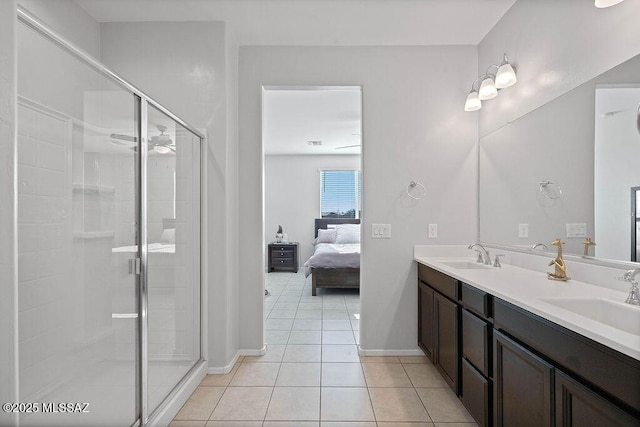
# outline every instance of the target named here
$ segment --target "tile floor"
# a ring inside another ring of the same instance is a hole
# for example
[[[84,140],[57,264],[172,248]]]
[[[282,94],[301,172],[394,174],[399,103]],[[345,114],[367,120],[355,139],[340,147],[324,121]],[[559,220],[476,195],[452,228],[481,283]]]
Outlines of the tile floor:
[[[265,299],[265,340],[268,345],[267,353],[261,357],[248,356],[240,358],[228,375],[207,375],[172,422],[171,427],[392,427],[476,426],[471,417],[426,357],[359,357],[357,351],[360,305],[358,292],[353,290],[318,290],[318,296],[311,296],[311,282],[300,273],[267,273],[265,288],[272,294]]]

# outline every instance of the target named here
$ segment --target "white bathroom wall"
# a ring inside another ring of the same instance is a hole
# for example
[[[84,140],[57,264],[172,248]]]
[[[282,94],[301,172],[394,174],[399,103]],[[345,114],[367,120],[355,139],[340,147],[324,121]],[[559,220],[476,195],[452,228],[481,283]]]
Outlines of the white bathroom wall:
[[[283,231],[288,234],[289,241],[299,241],[299,266],[302,267],[303,263],[313,254],[314,248],[313,242],[314,236],[314,219],[320,217],[320,169],[360,170],[360,156],[351,155],[347,156],[279,155],[265,155],[265,221],[264,240],[265,244],[274,241],[278,225],[283,225]],[[265,258],[265,270],[267,266]]]
[[[100,59],[100,24],[87,13],[72,0],[19,0],[18,3],[28,11],[65,38],[95,58]]]
[[[360,346],[370,353],[417,353],[417,302],[416,276],[412,248],[416,244],[470,243],[476,239],[477,219],[477,115],[465,113],[462,104],[477,70],[477,49],[473,46],[427,47],[240,47],[239,117],[240,181],[241,192],[239,237],[243,266],[240,272],[242,333],[240,345],[244,348],[260,348],[263,340],[262,320],[264,264],[264,165],[261,138],[261,85],[363,85],[363,227],[361,285],[362,316]],[[409,198],[404,191],[411,180],[423,183],[427,191],[426,197],[418,201]],[[372,223],[390,223],[392,238],[375,240],[369,237]],[[431,222],[439,225],[439,239],[427,240],[427,226]]]
[[[226,125],[234,122],[228,116],[230,107],[227,100],[227,63],[228,50],[224,22],[135,22],[131,23],[103,23],[101,27],[102,35],[101,53],[103,62],[184,120],[206,133],[206,176],[207,218],[203,218],[207,225],[207,236],[203,237],[207,250],[205,262],[208,270],[208,282],[204,283],[208,297],[208,353],[210,367],[227,366],[238,347],[217,344],[223,342],[233,345],[235,338],[231,336],[237,328],[237,301],[236,284],[228,281],[233,277],[228,262],[234,259],[235,240],[232,229],[227,228],[228,217],[233,215],[233,204],[237,193],[229,194],[233,187],[234,159],[231,142],[233,135]]]
[[[503,53],[507,54],[510,61],[516,65],[518,84],[501,92],[497,98],[484,102],[480,114],[479,133],[481,137],[563,94],[637,54],[640,50],[640,2],[626,1],[610,8],[600,9],[594,7],[593,1],[577,0],[554,1],[550,0],[518,0],[496,25],[489,32],[478,46],[478,71],[483,74],[489,65],[501,62]]]
[[[231,368],[239,349],[241,323],[240,314],[239,284],[240,252],[238,239],[239,233],[239,201],[242,196],[238,180],[238,61],[239,47],[238,42],[234,34],[225,30],[226,104],[227,133],[226,138],[226,179],[225,177],[227,199],[226,204],[226,251],[228,255],[226,266],[227,272],[227,279],[226,286],[228,293],[225,306],[227,310],[226,335],[226,343],[223,354],[216,359],[217,366],[223,366],[225,371]],[[213,342],[210,345],[218,347],[217,343]],[[212,289],[214,299],[216,290]]]
[[[0,177],[0,248],[0,379],[0,402],[17,402],[17,361],[15,357],[15,341],[17,337],[16,323],[17,301],[17,274],[16,219],[15,202],[17,195],[15,176],[17,168],[15,157],[17,141],[17,112],[16,97],[17,93],[16,56],[16,2],[12,0],[0,1]],[[0,425],[9,425],[13,415],[2,411],[0,415]]]

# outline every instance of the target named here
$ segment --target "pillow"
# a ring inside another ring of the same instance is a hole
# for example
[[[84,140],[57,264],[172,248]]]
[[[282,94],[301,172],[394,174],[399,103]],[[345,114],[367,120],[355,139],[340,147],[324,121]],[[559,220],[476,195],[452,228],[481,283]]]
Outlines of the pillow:
[[[175,228],[171,228],[169,229],[165,229],[163,230],[160,238],[160,242],[162,243],[166,243],[175,244]]]
[[[316,240],[316,243],[336,243],[336,229],[328,229],[326,230],[322,229],[318,229],[318,236]]]
[[[341,224],[336,227],[336,244],[347,244],[360,243],[360,224]]]

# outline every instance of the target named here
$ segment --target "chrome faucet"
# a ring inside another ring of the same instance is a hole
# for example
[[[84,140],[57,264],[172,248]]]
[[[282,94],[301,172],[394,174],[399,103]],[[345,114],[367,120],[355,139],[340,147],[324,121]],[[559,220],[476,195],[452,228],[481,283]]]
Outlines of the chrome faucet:
[[[477,261],[479,263],[483,263],[486,265],[492,265],[490,255],[488,251],[479,243],[475,243],[468,246],[468,249],[472,249],[476,247],[477,247],[481,249],[476,251],[479,253]]]
[[[622,278],[625,281],[631,283],[631,288],[628,296],[624,303],[634,305],[640,305],[640,291],[638,287],[638,283],[635,279],[636,276],[640,274],[640,269],[632,269],[625,272]]]
[[[538,248],[538,247],[542,247],[544,250],[548,249],[547,245],[543,243],[537,243],[533,245],[532,245],[531,249],[534,250]]]

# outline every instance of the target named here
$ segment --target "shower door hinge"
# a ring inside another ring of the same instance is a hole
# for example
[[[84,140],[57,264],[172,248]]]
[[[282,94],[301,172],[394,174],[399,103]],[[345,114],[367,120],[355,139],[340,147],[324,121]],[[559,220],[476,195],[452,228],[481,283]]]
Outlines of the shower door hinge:
[[[139,275],[141,272],[141,259],[137,257],[129,260],[129,274],[134,274]]]

